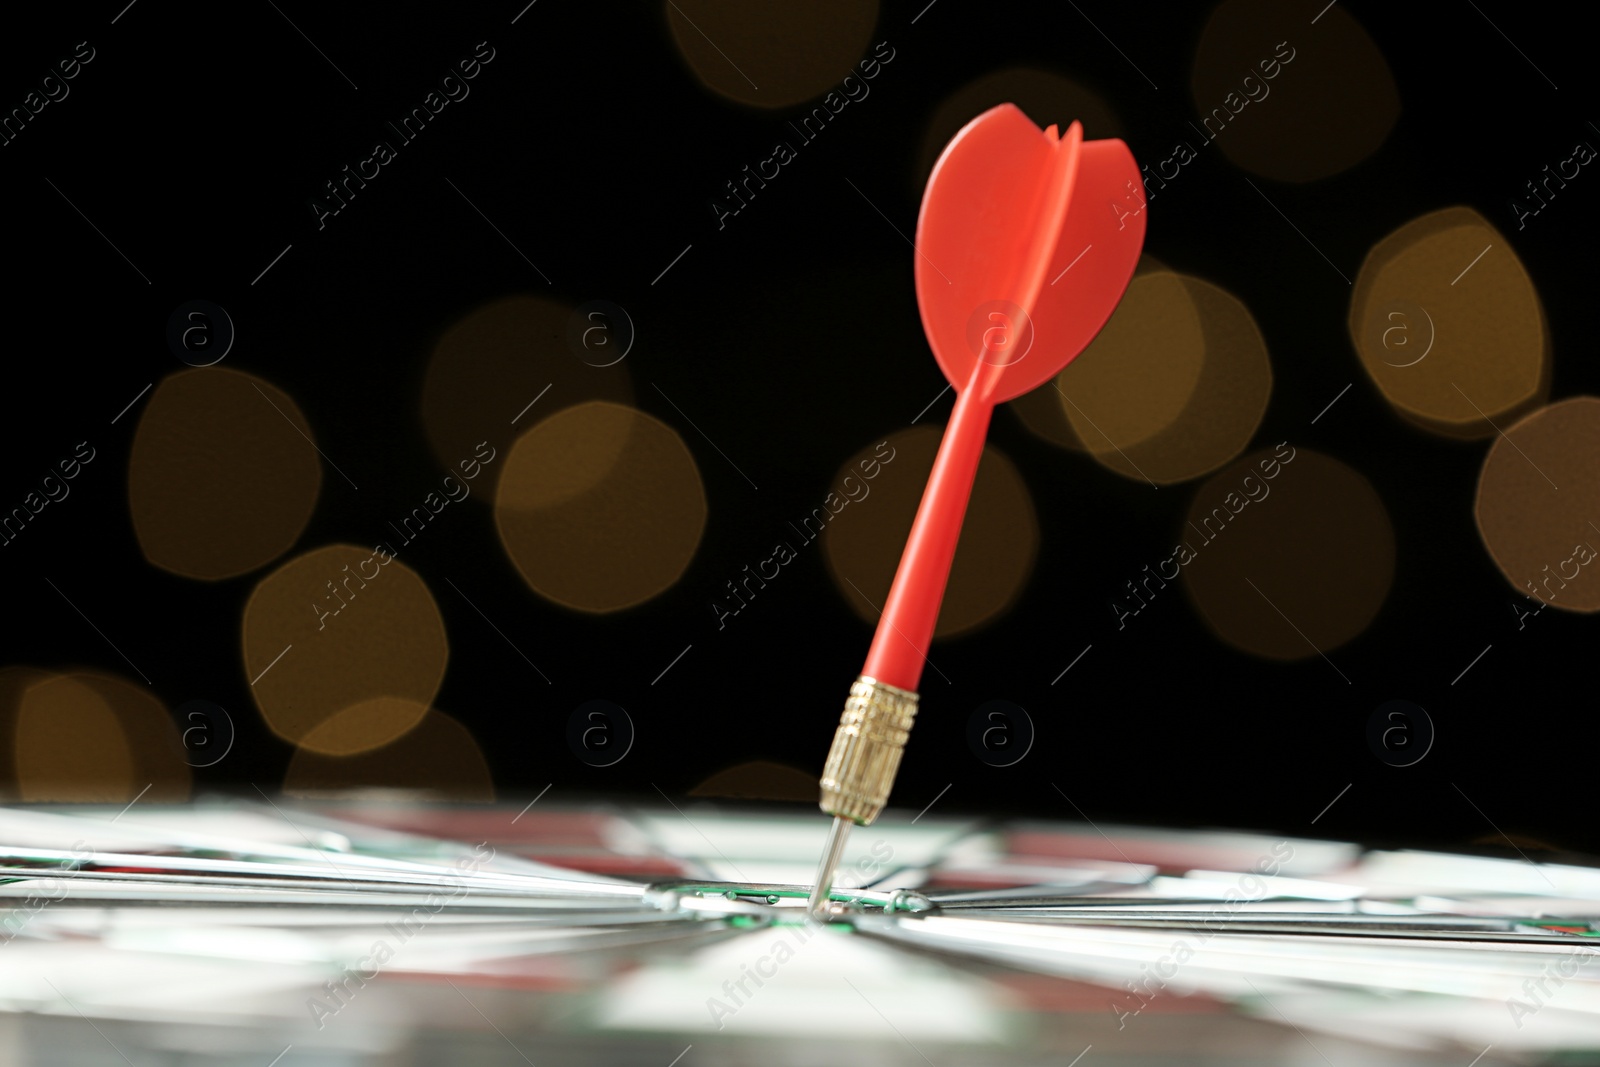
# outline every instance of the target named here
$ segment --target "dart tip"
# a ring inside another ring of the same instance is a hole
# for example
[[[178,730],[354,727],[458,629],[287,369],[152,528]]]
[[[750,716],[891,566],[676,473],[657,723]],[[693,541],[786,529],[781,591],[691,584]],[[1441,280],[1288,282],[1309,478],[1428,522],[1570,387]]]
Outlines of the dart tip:
[[[826,841],[818,869],[816,881],[808,902],[808,913],[815,918],[824,918],[830,902],[834,876],[853,822],[849,819],[841,816],[835,816]]]

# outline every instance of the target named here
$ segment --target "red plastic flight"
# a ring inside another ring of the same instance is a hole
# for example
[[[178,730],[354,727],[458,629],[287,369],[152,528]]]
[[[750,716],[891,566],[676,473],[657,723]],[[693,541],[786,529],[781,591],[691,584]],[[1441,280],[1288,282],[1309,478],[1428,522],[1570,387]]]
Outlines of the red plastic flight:
[[[1124,142],[1114,139],[1084,142],[1077,121],[1058,139],[1055,125],[1043,132],[1014,105],[1003,104],[974,119],[953,138],[935,165],[924,194],[917,228],[915,282],[925,334],[957,399],[862,672],[864,676],[915,692],[933,633],[993,408],[1046,382],[1078,355],[1105,324],[1130,281],[1142,248],[1147,218],[1140,170]]]

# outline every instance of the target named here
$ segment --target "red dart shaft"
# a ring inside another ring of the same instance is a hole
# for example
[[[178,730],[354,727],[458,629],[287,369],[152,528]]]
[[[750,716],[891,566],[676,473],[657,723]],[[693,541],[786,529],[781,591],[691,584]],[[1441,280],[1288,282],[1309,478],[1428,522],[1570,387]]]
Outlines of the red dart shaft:
[[[971,386],[959,393],[861,674],[904,690],[916,691],[931,641],[982,452],[993,407]]]
[[[1084,142],[1078,122],[1058,138],[1055,127],[1042,131],[1012,104],[991,109],[962,129],[944,150],[929,180],[918,221],[914,267],[921,318],[933,353],[958,396],[862,672],[852,684],[819,782],[821,809],[835,817],[809,901],[813,915],[828,911],[833,878],[850,826],[871,824],[885,808],[917,712],[919,683],[948,580],[994,405],[1042,385],[1074,358],[1103,326],[1133,274],[1144,235],[1145,211],[1118,208],[1141,183],[1141,173],[1126,145],[1114,140]],[[1091,256],[1061,289],[1050,289],[1086,256]],[[1028,359],[1035,329],[1046,344]]]
[[[1001,345],[1025,343],[1008,334],[1025,323],[1038,295],[1067,211],[1076,172],[1080,131],[1074,124],[1065,143],[1046,135],[1054,154],[1039,186],[1034,216],[1038,221],[1024,255],[1011,268],[1013,277],[996,291],[1018,293],[1022,323],[1007,319],[1004,330],[983,332],[983,348],[965,387],[961,389],[867,657],[862,676],[915,692],[935,626],[992,412],[994,390],[1012,359],[1000,357]]]
[[[832,879],[851,825],[871,822],[886,801],[915,712],[917,687],[935,626],[984,445],[993,407],[989,389],[996,368],[980,359],[966,388],[960,389],[860,678],[853,686],[822,777],[822,808],[835,816],[807,907],[812,915],[824,915],[830,899]]]

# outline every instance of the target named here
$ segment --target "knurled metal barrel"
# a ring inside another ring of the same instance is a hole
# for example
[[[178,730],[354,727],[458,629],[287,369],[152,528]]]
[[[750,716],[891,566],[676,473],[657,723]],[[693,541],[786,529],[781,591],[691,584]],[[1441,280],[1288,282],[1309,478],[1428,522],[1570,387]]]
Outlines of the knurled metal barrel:
[[[822,774],[820,808],[832,816],[847,818],[859,825],[872,824],[886,805],[917,710],[918,694],[863,676],[853,682]]]

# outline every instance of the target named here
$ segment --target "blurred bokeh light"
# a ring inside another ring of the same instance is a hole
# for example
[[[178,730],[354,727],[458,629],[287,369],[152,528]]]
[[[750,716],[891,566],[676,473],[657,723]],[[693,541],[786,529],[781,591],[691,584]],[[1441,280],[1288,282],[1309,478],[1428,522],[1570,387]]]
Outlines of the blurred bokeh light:
[[[190,791],[190,775],[174,724],[166,708],[146,688],[120,678],[89,670],[37,676],[17,696],[13,740],[13,754],[18,795],[23,801],[94,802],[127,802],[139,797],[156,801],[187,801]]]
[[[17,800],[16,777],[15,742],[17,715],[23,693],[29,686],[50,676],[50,672],[23,665],[8,665],[0,668],[0,799]]]
[[[942,431],[929,427],[915,427],[888,436],[891,458],[871,481],[861,482],[861,464],[879,456],[874,445],[851,458],[833,479],[837,487],[850,477],[866,487],[866,494],[847,504],[824,525],[821,540],[829,572],[841,596],[862,619],[875,625],[885,601],[939,446]],[[1029,489],[1011,460],[993,446],[984,448],[934,635],[938,639],[970,631],[995,620],[1016,601],[1032,572],[1041,536]]]
[[[1505,237],[1473,209],[1454,206],[1416,218],[1383,239],[1368,254],[1357,277],[1351,299],[1349,330],[1364,368],[1383,395],[1403,417],[1433,432],[1464,439],[1486,437],[1543,401],[1549,384],[1550,344],[1539,296],[1529,275]]]
[[[1084,451],[1084,446],[1066,415],[1066,411],[1055,378],[1005,404],[1030,432],[1055,445],[1075,451]],[[1139,258],[1135,276],[1168,269],[1165,264],[1146,252]]]
[[[1246,447],[1259,426],[1271,393],[1272,370],[1265,343],[1248,309],[1232,295],[1203,280],[1158,269],[1137,275],[1104,329],[1041,393],[1044,398],[1053,395],[1068,432],[1101,464],[1133,480],[1170,484],[1202,476],[1228,463]],[[1049,440],[1063,436],[1055,423],[1035,416],[1027,422]]]
[[[1206,481],[1197,492],[1178,537],[1189,553],[1175,560],[1185,578],[1183,584],[1204,621],[1220,639],[1240,650],[1274,660],[1298,660],[1325,654],[1359,635],[1373,620],[1390,590],[1395,569],[1395,538],[1389,515],[1367,478],[1332,457],[1290,444],[1250,453]]]
[[[426,433],[438,461],[454,474],[463,462],[470,462],[481,441],[503,456],[513,437],[565,407],[597,398],[631,404],[634,394],[626,362],[600,367],[585,362],[580,351],[573,350],[568,334],[575,308],[549,298],[518,295],[486,303],[451,325],[436,343],[423,382],[421,411]],[[502,472],[499,463],[483,465],[476,488],[492,493]]]
[[[1398,91],[1387,61],[1365,30],[1342,5],[1330,4],[1317,15],[1314,6],[1270,0],[1224,0],[1212,13],[1199,39],[1190,84],[1203,139],[1192,145],[1197,151],[1214,141],[1233,163],[1259,176],[1286,182],[1308,182],[1341,173],[1370,156],[1386,139],[1401,113]]]
[[[302,745],[291,759],[282,787],[285,794],[312,797],[371,790],[394,790],[427,795],[431,799],[461,802],[490,802],[495,799],[492,778],[480,746],[463,724],[442,712],[417,705],[417,725],[401,737],[355,755],[333,756],[314,751],[310,745]],[[367,730],[366,715],[357,712],[357,721],[345,727],[338,724],[345,712],[337,713],[328,724],[337,735],[355,736]]]
[[[347,544],[333,544],[295,557],[261,580],[245,605],[242,629],[244,669],[254,699],[269,727],[281,738],[327,755],[350,755],[388,744],[415,727],[439,690],[448,657],[448,642],[436,600],[418,574],[399,560]]]
[[[233,577],[264,566],[294,546],[310,518],[322,483],[321,462],[310,426],[294,401],[271,383],[237,370],[209,367],[178,372],[161,381],[142,412],[133,439],[128,475],[128,497],[134,530],[146,558],[154,565],[185,577],[212,580]]]
[[[736,102],[766,108],[783,108],[817,97],[836,87],[864,56],[878,18],[878,0],[768,0],[757,5],[736,0],[668,0],[663,10],[676,47],[695,75],[709,89]]]
[[[1474,513],[1485,546],[1505,577],[1520,592],[1559,608],[1577,612],[1600,611],[1600,563],[1594,562],[1600,542],[1600,398],[1585,396],[1564,400],[1536,411],[1509,428],[1489,449],[1480,475]]]
[[[534,592],[560,605],[596,614],[617,611],[645,602],[671,587],[681,577],[700,544],[707,517],[705,489],[695,460],[676,431],[642,411],[616,403],[595,400],[556,412],[518,438],[503,460],[494,513],[500,540],[515,567]]]

